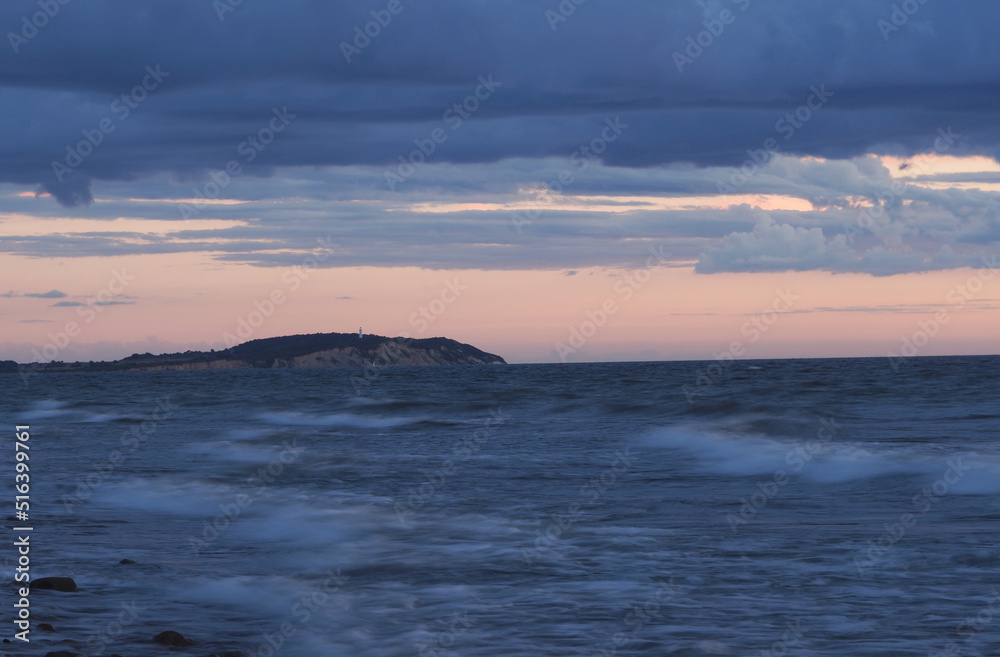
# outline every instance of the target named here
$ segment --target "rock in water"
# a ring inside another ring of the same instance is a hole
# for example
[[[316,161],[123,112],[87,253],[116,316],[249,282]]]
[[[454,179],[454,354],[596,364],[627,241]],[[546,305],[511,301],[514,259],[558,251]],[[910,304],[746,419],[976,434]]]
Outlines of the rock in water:
[[[164,645],[171,646],[186,646],[193,645],[194,641],[187,639],[181,634],[175,631],[165,631],[156,635],[153,640]]]
[[[78,587],[74,580],[68,577],[45,577],[34,580],[30,582],[30,588],[41,590],[52,590],[64,592],[78,592]]]

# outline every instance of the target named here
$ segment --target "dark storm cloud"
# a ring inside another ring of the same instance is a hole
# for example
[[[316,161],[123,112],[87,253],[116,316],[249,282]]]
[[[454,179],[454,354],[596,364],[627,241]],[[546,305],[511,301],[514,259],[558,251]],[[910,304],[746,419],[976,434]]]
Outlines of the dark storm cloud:
[[[601,155],[609,164],[636,169],[675,162],[736,166],[769,138],[777,139],[782,152],[842,158],[876,150],[904,154],[927,151],[937,129],[951,125],[962,137],[950,153],[1000,154],[1000,36],[1000,5],[972,1],[915,3],[916,13],[893,17],[892,3],[872,0],[652,2],[580,4],[564,22],[545,12],[559,10],[557,1],[402,1],[401,7],[367,44],[361,37],[346,59],[341,42],[351,43],[387,2],[323,3],[310,0],[242,4],[220,16],[210,0],[46,2],[59,9],[34,32],[24,24],[40,11],[37,1],[11,0],[0,5],[0,29],[7,33],[0,65],[0,102],[6,110],[0,129],[0,181],[36,186],[67,207],[91,203],[96,181],[130,181],[163,172],[196,185],[233,159],[254,176],[289,166],[358,165],[391,166],[439,128],[447,137],[430,158],[435,162],[481,163],[516,157],[564,156],[601,135],[606,119],[617,117],[629,128]],[[252,162],[237,149],[249,136],[269,127],[274,109],[295,117]],[[482,75],[499,83],[457,129],[443,117],[447,109],[476,93]],[[831,94],[817,109],[795,113],[812,99],[816,88]],[[97,145],[79,147],[85,131]],[[732,20],[718,29],[724,8]],[[690,50],[689,37],[708,46]],[[678,66],[677,51],[692,61]]]

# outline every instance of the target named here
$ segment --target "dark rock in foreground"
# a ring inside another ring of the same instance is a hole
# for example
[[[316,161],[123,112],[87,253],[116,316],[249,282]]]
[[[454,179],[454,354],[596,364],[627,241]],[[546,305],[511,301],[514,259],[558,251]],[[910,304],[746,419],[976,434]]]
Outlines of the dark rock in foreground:
[[[30,581],[30,588],[40,590],[52,590],[64,592],[78,592],[78,587],[74,580],[68,577],[45,577]]]
[[[155,636],[153,640],[163,645],[179,647],[192,645],[196,642],[186,638],[178,632],[169,630],[160,633]]]

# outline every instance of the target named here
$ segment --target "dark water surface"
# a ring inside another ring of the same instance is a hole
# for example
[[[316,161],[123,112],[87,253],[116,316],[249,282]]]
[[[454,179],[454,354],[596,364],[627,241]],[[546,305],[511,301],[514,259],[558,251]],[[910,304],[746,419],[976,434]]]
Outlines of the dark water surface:
[[[31,598],[32,621],[52,623],[55,634],[32,628],[30,645],[1,645],[9,654],[36,655],[63,648],[89,654],[280,655],[289,657],[399,655],[781,655],[1000,655],[1000,357],[916,358],[895,371],[885,359],[746,361],[708,371],[709,363],[673,363],[394,368],[370,372],[360,398],[350,380],[361,370],[322,370],[36,375],[25,385],[18,375],[0,377],[5,492],[13,515],[14,424],[31,426],[31,576],[73,576],[80,592],[34,591]],[[161,630],[177,630],[198,644],[171,651],[150,641]],[[4,599],[4,637],[13,637],[14,590]],[[15,549],[9,540],[0,554],[8,579],[14,579]]]

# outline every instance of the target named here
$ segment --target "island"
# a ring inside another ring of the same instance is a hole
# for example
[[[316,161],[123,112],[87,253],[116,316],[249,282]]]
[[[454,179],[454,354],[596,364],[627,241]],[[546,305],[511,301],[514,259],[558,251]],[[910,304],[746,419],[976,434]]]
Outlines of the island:
[[[58,361],[22,365],[12,361],[0,361],[0,373],[49,372],[102,372],[279,368],[312,368],[507,364],[501,357],[444,337],[424,338],[390,337],[349,333],[318,333],[251,340],[225,350],[200,351],[155,355],[149,353],[132,355],[117,361],[103,362],[66,362]]]

